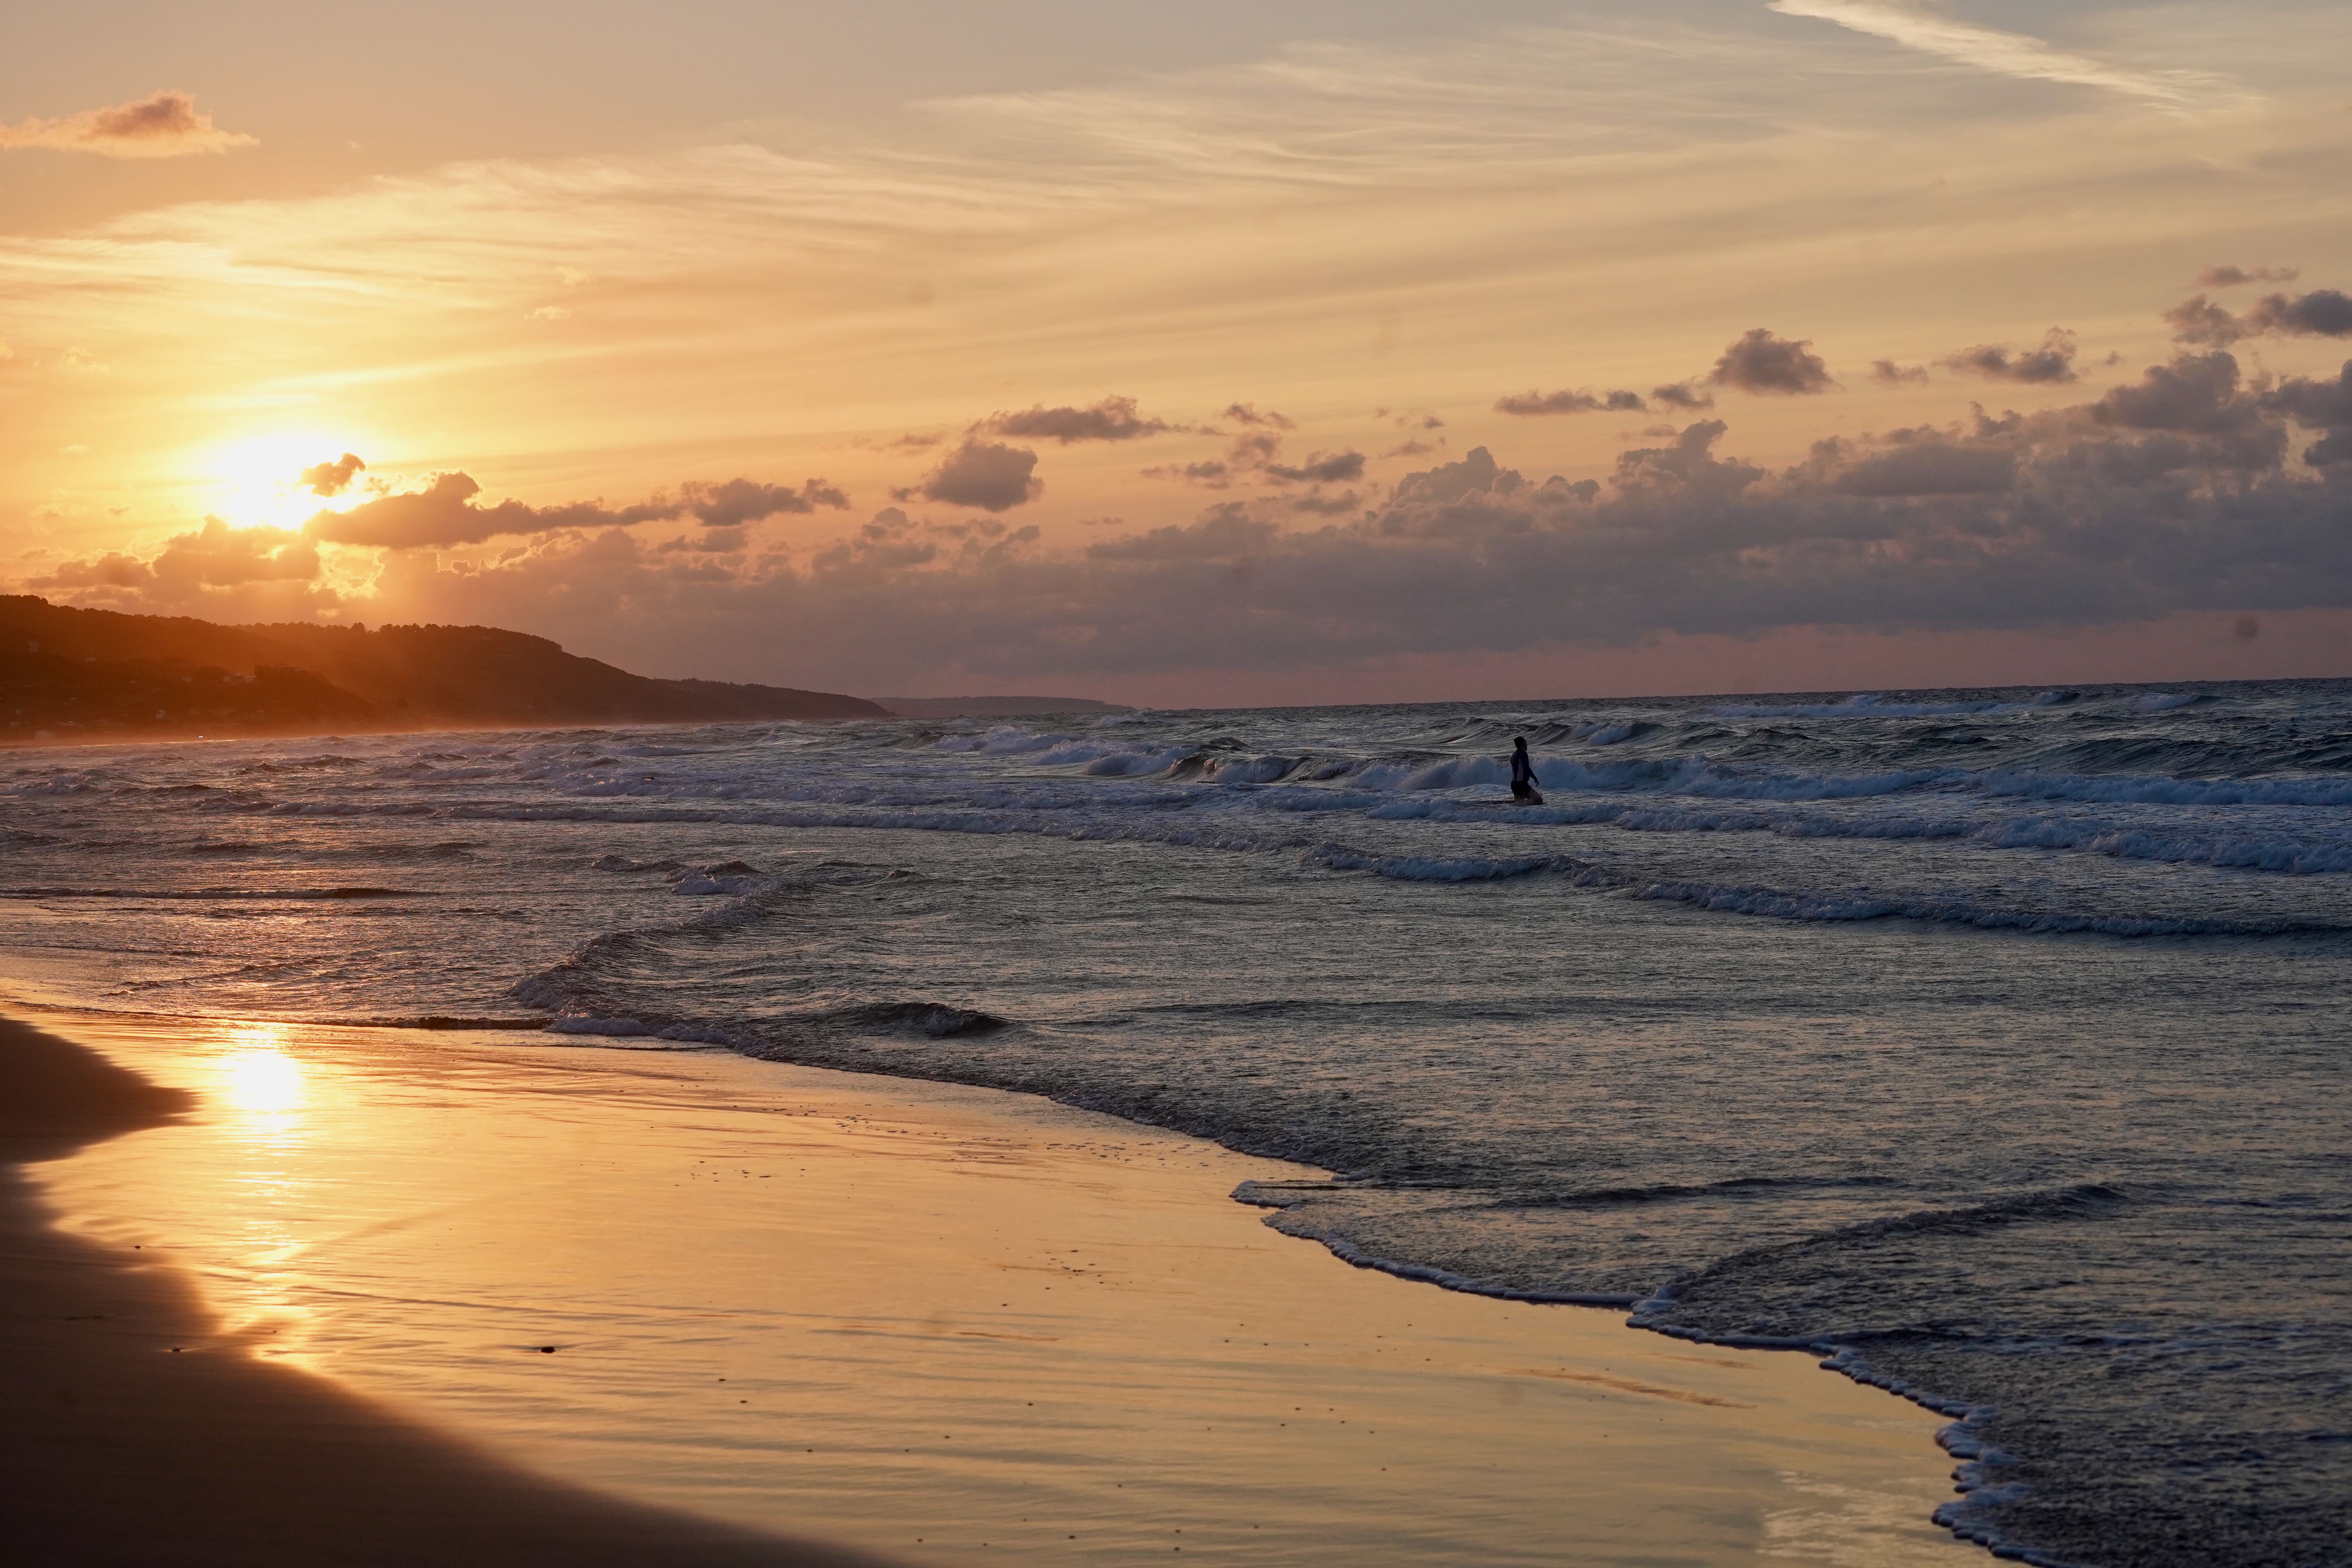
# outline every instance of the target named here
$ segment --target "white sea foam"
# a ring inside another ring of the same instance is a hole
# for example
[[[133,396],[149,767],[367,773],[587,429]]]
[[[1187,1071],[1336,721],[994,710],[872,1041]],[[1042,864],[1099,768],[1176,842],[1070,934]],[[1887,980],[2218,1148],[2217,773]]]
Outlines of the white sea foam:
[[[1773,889],[1674,882],[1651,884],[1635,890],[1636,899],[1680,902],[1710,910],[1801,921],[1850,922],[1895,918],[1999,930],[2053,934],[2090,933],[2125,937],[2180,936],[2275,936],[2297,932],[2352,930],[2352,925],[2298,921],[2237,921],[1989,907],[1960,900],[1787,891]]]
[[[2006,700],[1987,700],[1937,703],[1890,703],[1874,694],[1858,694],[1833,704],[1719,704],[1709,710],[1718,718],[1891,719],[2018,712],[2026,705]]]

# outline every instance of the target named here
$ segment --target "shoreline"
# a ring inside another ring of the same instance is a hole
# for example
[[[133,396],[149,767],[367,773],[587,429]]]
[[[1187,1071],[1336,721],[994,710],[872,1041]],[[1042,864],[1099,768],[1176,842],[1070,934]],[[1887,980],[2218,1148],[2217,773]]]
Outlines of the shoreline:
[[[35,1171],[130,1132],[167,1127],[194,1107],[185,1092],[160,1087],[47,1030],[0,1016],[0,1423],[9,1434],[6,1535],[35,1561],[84,1564],[476,1563],[688,1564],[879,1568],[881,1558],[786,1541],[640,1506],[533,1476],[317,1375],[256,1359],[219,1321],[181,1268],[59,1230]]]
[[[304,1355],[414,1431],[452,1431],[509,1463],[644,1506],[950,1562],[1052,1508],[1118,1562],[1139,1544],[1122,1536],[1175,1519],[1188,1555],[1287,1563],[1344,1547],[1377,1562],[1501,1562],[1568,1529],[1590,1544],[1576,1562],[1951,1563],[1976,1553],[1927,1519],[1948,1487],[1927,1415],[1786,1355],[1708,1354],[1591,1309],[1527,1306],[1419,1286],[1274,1232],[1230,1196],[1235,1179],[1302,1173],[1184,1137],[994,1091],[764,1063],[721,1053],[652,1052],[527,1037],[393,1038],[399,1031],[317,1027],[272,1034],[268,1060],[297,1063],[336,1137],[380,1140],[351,1170],[425,1184],[288,1219],[411,1227],[429,1211],[450,1235],[431,1251],[266,1267],[228,1255],[249,1241],[181,1239],[222,1220],[219,1197],[192,1189],[179,1213],[125,1221],[135,1194],[205,1185],[225,1152],[258,1147],[218,1111],[58,1168],[75,1230],[161,1237],[239,1333],[247,1366],[286,1352],[280,1327],[308,1334]],[[204,1086],[240,1050],[225,1026],[89,1017],[56,1023],[138,1069]],[[1283,1428],[1310,1397],[1329,1405],[1339,1435],[1412,1425],[1386,1468],[1360,1477]],[[567,1316],[562,1356],[520,1357],[500,1314],[556,1302]],[[583,1205],[604,1252],[521,1270],[515,1237],[579,1229]],[[613,1173],[533,1189],[553,1138],[586,1141]],[[448,1151],[465,1173],[417,1176],[410,1138],[425,1126],[470,1129]],[[1199,1320],[1244,1310],[1268,1346],[1224,1350]],[[758,1164],[799,1162],[803,1206],[777,1208]],[[747,1169],[721,1183],[681,1163],[686,1150],[727,1148]],[[712,1435],[759,1417],[793,1423],[791,1440]],[[624,1147],[651,1118],[679,1128],[674,1144]],[[750,1392],[740,1414],[709,1405],[712,1375]],[[684,1177],[636,1220],[627,1212],[661,1172]],[[921,1458],[897,1419],[953,1435]],[[499,1194],[480,1222],[446,1210],[484,1187]],[[1200,1515],[1229,1501],[1250,1517],[1227,1535]],[[709,1274],[710,1304],[688,1310],[677,1287]],[[939,1529],[969,1521],[974,1540],[942,1549]],[[808,1274],[775,1302],[779,1265]],[[393,1103],[406,1095],[433,1104],[429,1123]],[[324,1191],[344,1179],[308,1149]],[[427,1366],[415,1345],[454,1347]],[[1465,1510],[1452,1492],[1488,1491]]]

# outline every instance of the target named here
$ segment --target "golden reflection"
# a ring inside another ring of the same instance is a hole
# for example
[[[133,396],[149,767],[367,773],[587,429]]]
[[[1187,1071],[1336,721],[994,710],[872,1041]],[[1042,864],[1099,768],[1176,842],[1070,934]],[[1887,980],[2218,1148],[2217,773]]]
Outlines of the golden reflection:
[[[282,1115],[299,1110],[305,1100],[302,1065],[282,1049],[283,1026],[251,1025],[240,1026],[230,1035],[230,1050],[219,1064],[226,1081],[225,1101],[231,1109],[251,1115]]]
[[[310,1183],[302,1167],[310,1140],[304,1114],[312,1089],[302,1060],[284,1048],[289,1029],[284,1025],[256,1023],[232,1027],[215,1061],[227,1139],[238,1152],[232,1179],[235,1254],[230,1272],[236,1284],[224,1303],[228,1328],[270,1355],[297,1354],[310,1314],[301,1300],[301,1277],[293,1266],[309,1247],[302,1227]]]

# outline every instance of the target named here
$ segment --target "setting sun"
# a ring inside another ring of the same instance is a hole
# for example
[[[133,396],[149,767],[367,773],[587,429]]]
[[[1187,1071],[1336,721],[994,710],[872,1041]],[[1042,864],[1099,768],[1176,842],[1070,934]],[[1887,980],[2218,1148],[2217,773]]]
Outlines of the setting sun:
[[[194,464],[197,486],[212,497],[207,510],[236,528],[265,526],[295,530],[320,510],[341,510],[366,496],[356,473],[332,469],[338,456],[356,445],[369,445],[350,437],[304,432],[278,431],[244,437],[200,450]],[[321,465],[333,471],[320,475]]]

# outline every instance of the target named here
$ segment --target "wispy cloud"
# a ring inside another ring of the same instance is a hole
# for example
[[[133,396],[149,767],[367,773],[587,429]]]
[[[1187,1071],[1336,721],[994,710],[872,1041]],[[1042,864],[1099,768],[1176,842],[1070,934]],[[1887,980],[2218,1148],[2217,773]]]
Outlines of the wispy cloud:
[[[2175,107],[2237,94],[2225,79],[2205,73],[2183,70],[2137,71],[2083,55],[2067,52],[2031,36],[1977,26],[1940,16],[1901,0],[1769,0],[1769,8],[1784,15],[1818,19],[1998,75],[2097,88]]]

